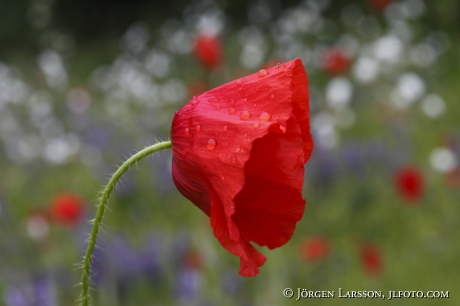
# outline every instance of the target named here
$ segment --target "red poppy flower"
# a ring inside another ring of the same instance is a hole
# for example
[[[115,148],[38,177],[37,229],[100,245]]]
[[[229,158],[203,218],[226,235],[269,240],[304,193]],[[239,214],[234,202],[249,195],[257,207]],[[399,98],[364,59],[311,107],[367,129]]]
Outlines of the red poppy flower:
[[[383,266],[383,263],[381,251],[378,247],[370,243],[366,243],[362,245],[360,252],[362,267],[367,274],[371,276],[377,276],[381,274]]]
[[[370,0],[370,2],[371,6],[379,11],[383,11],[392,1],[393,0]]]
[[[76,225],[81,219],[83,215],[83,207],[84,209],[83,201],[80,197],[74,194],[69,193],[67,194],[61,194],[55,197],[51,205],[51,213],[54,219],[64,224],[71,226]]]
[[[338,49],[331,49],[327,51],[324,55],[323,62],[323,69],[330,74],[335,75],[343,73],[349,67],[350,63],[350,58],[344,50],[336,48]]]
[[[414,203],[422,197],[424,188],[424,184],[423,177],[420,171],[416,167],[410,166],[405,166],[398,170],[395,177],[396,186],[403,199],[410,203]]]
[[[201,35],[196,38],[194,46],[194,51],[195,55],[200,61],[208,70],[212,70],[216,68],[221,62],[222,54],[222,50],[220,42],[217,37],[211,36]]]
[[[244,276],[255,276],[266,259],[249,241],[274,249],[284,244],[291,238],[297,222],[301,219],[305,204],[302,194],[304,175],[304,164],[310,157],[314,142],[310,134],[307,78],[301,59],[296,59],[289,62],[228,83],[204,93],[191,101],[175,114],[172,125],[171,134],[173,157],[172,175],[178,190],[210,217],[210,222],[216,237],[223,247],[233,254],[240,257],[240,274]]]
[[[301,255],[304,260],[309,261],[318,261],[325,257],[329,254],[330,250],[330,245],[327,239],[323,237],[311,237],[305,241],[301,246]]]

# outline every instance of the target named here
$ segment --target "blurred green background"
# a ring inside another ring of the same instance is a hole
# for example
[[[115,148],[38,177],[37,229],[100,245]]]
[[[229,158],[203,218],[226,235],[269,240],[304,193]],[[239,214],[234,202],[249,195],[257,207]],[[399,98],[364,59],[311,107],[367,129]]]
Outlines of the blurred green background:
[[[93,263],[93,305],[291,305],[297,303],[317,305],[391,304],[396,305],[460,305],[460,247],[457,239],[460,228],[460,105],[457,100],[460,95],[460,3],[456,0],[378,0],[344,1],[320,0],[290,1],[268,0],[236,1],[210,0],[158,2],[154,1],[0,0],[0,304],[8,306],[74,305],[79,293],[80,263],[90,228],[87,221],[94,216],[98,193],[121,161],[145,146],[168,138],[173,113],[197,94],[265,67],[300,57],[305,65],[310,81],[311,129],[316,147],[306,167],[304,195],[308,206],[290,242],[275,251],[261,250],[268,259],[257,278],[240,278],[238,258],[225,251],[214,237],[207,216],[177,192],[170,176],[171,152],[164,151],[142,161],[125,175],[111,198]],[[286,288],[330,291],[377,290],[388,296],[388,290],[449,291],[449,299],[406,298],[390,300],[324,299],[285,299],[281,292]]]

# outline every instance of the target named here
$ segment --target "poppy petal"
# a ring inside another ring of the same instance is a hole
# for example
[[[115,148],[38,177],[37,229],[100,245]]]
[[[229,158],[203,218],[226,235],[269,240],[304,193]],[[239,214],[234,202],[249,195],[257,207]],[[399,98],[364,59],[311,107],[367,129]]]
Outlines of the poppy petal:
[[[176,113],[173,121],[171,135],[173,154],[173,179],[180,192],[210,216],[215,236],[228,251],[240,257],[240,275],[255,276],[265,261],[265,257],[252,246],[249,241],[273,249],[286,243],[292,235],[296,224],[302,217],[305,203],[301,195],[304,175],[304,164],[311,155],[313,144],[309,129],[309,118],[307,78],[300,58],[231,82],[209,91],[195,98]]]
[[[304,174],[302,143],[300,128],[293,118],[288,120],[286,134],[270,132],[262,138],[255,140],[251,152],[251,157],[245,165],[245,184],[243,188],[236,196],[234,201],[237,208],[233,217],[243,237],[262,246],[266,246],[271,249],[281,246],[289,240],[295,228],[295,223],[301,219],[304,209],[305,202],[302,198],[301,192],[303,184],[303,172]]]
[[[223,207],[218,198],[213,197],[213,208],[211,212],[211,225],[214,231],[214,234],[221,244],[230,252],[235,255],[240,257],[240,269],[239,273],[244,276],[256,276],[259,272],[259,267],[265,263],[266,258],[258,251],[245,239],[239,239],[237,240],[230,238],[230,232],[228,227],[231,227],[233,231],[233,235],[238,235],[238,230],[233,222],[225,213]]]
[[[293,113],[300,127],[303,142],[304,156],[304,163],[309,160],[314,146],[310,132],[310,114],[309,103],[308,82],[306,78],[305,71],[302,65],[295,65],[294,70],[292,81],[293,99],[292,97],[293,109]]]
[[[206,215],[210,216],[210,194],[205,182],[199,173],[194,170],[192,166],[188,165],[183,160],[173,157],[172,172],[173,180],[179,191],[183,194],[193,203],[201,209]]]

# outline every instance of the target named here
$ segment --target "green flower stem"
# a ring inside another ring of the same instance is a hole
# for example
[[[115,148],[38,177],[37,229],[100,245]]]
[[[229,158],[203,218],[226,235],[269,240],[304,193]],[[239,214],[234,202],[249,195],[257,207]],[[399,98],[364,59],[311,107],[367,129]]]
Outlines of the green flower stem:
[[[85,255],[83,260],[81,284],[82,288],[81,295],[80,297],[82,306],[88,306],[90,302],[89,279],[90,268],[92,256],[96,243],[97,237],[107,203],[108,199],[116,184],[123,174],[133,165],[146,156],[161,150],[166,149],[171,147],[171,141],[164,141],[145,148],[132,156],[122,164],[112,176],[102,193],[98,207],[89,239]]]

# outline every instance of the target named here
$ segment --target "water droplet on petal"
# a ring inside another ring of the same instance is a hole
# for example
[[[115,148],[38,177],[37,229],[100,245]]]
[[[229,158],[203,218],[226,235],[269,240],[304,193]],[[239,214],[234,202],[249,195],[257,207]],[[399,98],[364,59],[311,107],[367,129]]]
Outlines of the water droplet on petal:
[[[230,101],[230,105],[234,105],[235,103],[234,99],[231,99]]]
[[[270,120],[271,119],[271,115],[270,114],[266,112],[262,112],[259,117],[259,120],[263,122],[266,122]]]
[[[223,131],[227,131],[227,126],[224,126],[223,129]]]
[[[248,134],[246,133],[245,132],[244,137],[248,137]]]
[[[201,130],[201,125],[197,125],[196,130],[198,132],[202,131]]]
[[[237,80],[236,83],[237,85],[241,85],[242,84],[241,80]]]
[[[247,102],[247,98],[244,98],[243,101],[245,104]]]
[[[260,126],[260,124],[258,123],[254,123],[254,125],[253,125],[255,129],[259,128]]]
[[[215,149],[217,143],[216,140],[212,139],[209,139],[207,145],[207,149],[210,150],[214,150],[214,147]]]
[[[280,125],[280,130],[284,133],[286,133],[286,126],[282,125]]]
[[[236,112],[236,110],[234,108],[230,108],[228,111],[229,114],[235,114]]]
[[[285,67],[285,65],[280,63],[277,64],[277,69],[280,70],[284,69]]]
[[[196,98],[194,98],[191,103],[193,105],[191,106],[196,106],[199,102]]]
[[[267,70],[263,69],[262,69],[258,72],[258,76],[261,77],[267,76],[269,73]]]
[[[224,180],[225,180],[225,179],[224,175],[221,175],[221,179]]]
[[[187,135],[191,134],[189,132],[189,128],[185,128],[185,135],[189,136]]]
[[[239,86],[238,91],[241,91],[242,89],[242,87],[240,87]]]
[[[270,98],[273,99],[274,99],[275,95],[274,97],[274,94],[271,94]]]
[[[208,101],[212,103],[216,103],[220,101],[220,99],[214,96],[212,96],[208,98]]]
[[[246,120],[251,118],[251,114],[249,113],[250,112],[245,110],[241,112],[240,117],[241,119]]]
[[[220,110],[221,108],[221,106],[219,105],[217,105],[215,106],[216,110]]]
[[[241,150],[242,149],[238,146],[235,151],[237,153],[239,153]]]

